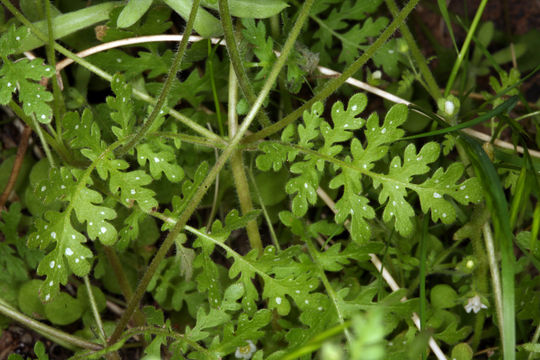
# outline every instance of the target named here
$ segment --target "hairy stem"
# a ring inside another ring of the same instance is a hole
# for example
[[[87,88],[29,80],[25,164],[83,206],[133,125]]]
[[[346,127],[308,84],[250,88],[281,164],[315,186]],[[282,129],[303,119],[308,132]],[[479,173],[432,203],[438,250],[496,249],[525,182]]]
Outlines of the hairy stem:
[[[221,22],[224,32],[224,36],[226,41],[226,45],[232,66],[235,72],[241,90],[251,107],[255,103],[256,97],[255,92],[244,68],[242,59],[241,59],[234,33],[232,21],[229,8],[228,0],[218,0]],[[258,112],[258,120],[261,126],[268,126],[272,123],[264,112]]]
[[[110,339],[109,344],[115,343],[120,337],[126,325],[143,296],[150,281],[159,265],[195,210],[229,158],[236,149],[262,105],[265,99],[268,95],[288,56],[292,50],[295,42],[307,17],[314,0],[307,0],[302,9],[297,21],[294,26],[284,46],[283,52],[274,65],[257,99],[245,118],[237,132],[214,165],[195,193],[192,198],[188,200],[188,204],[180,216],[174,227],[169,233],[155,255],[138,285],[134,295],[129,302],[125,311],[118,323]]]
[[[103,346],[64,332],[35,320],[17,311],[1,298],[0,300],[0,313],[5,316],[18,322],[26,327],[31,329],[39,333],[55,342],[63,344],[68,344],[68,347],[75,347],[87,349],[95,351],[101,350]]]
[[[54,100],[53,101],[53,108],[58,136],[57,140],[61,143],[62,125],[62,121],[64,110],[64,102],[63,95],[58,84],[57,73],[55,70],[52,77],[52,84]],[[46,0],[44,1],[48,32],[48,40],[46,48],[48,62],[52,68],[56,68],[56,62],[54,48],[54,36],[53,31],[51,9],[50,0]]]
[[[88,295],[88,299],[91,306],[91,309],[98,328],[98,334],[101,340],[104,345],[106,344],[106,337],[101,318],[99,311],[97,307],[97,304],[93,295],[93,292],[91,288],[91,284],[88,276],[84,276],[84,281]]]
[[[51,153],[47,142],[44,137],[43,132],[38,121],[34,118],[36,117],[32,116],[32,122],[33,120],[35,130],[41,142],[47,158],[51,167],[53,168],[57,166],[56,165],[53,157]]]
[[[280,245],[271,221],[270,217],[257,186],[256,181],[253,175],[251,168],[247,170],[252,183],[254,191],[258,197],[259,202],[268,227],[268,228],[272,241],[278,252],[281,251]]]
[[[167,77],[157,101],[148,119],[147,119],[131,141],[118,150],[119,155],[124,155],[134,147],[148,132],[150,128],[160,113],[174,80],[176,79],[176,74],[179,68],[186,49],[188,44],[189,36],[184,36],[180,42],[179,47],[172,64]],[[189,18],[186,25],[185,32],[186,35],[190,34],[193,28],[200,2],[200,0],[194,0],[192,6]]]
[[[394,19],[391,24],[387,27],[375,42],[352,64],[338,77],[331,80],[326,83],[319,92],[303,105],[276,123],[273,124],[252,135],[246,137],[244,142],[253,142],[262,139],[279,131],[300,117],[304,111],[309,110],[314,103],[325,99],[340,87],[348,78],[353,76],[372,57],[376,50],[380,48],[397,29],[415,7],[419,0],[411,0]]]
[[[250,193],[249,184],[246,175],[243,162],[242,151],[238,149],[231,154],[230,162],[237,193],[239,199],[241,210],[244,215],[253,209],[253,205]],[[229,84],[228,115],[228,122],[229,138],[235,137],[238,127],[236,110],[237,100],[237,83],[235,74],[233,68],[230,69]],[[252,249],[257,249],[259,255],[261,255],[263,250],[263,246],[256,219],[253,219],[246,224],[246,229],[249,241]]]

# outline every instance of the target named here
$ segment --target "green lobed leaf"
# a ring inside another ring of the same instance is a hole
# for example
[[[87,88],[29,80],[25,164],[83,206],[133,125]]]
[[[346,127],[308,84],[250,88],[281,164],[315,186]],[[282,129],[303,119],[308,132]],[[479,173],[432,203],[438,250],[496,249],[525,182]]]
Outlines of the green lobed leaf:
[[[311,14],[316,15],[326,26],[319,26],[313,35],[314,39],[320,40],[312,46],[312,50],[321,54],[321,59],[324,64],[330,63],[337,58],[339,63],[344,62],[350,63],[358,57],[359,50],[366,41],[367,37],[377,36],[385,27],[389,20],[384,17],[379,17],[374,21],[368,16],[376,11],[382,2],[382,0],[367,1],[342,0],[338,1],[318,1],[312,6]],[[335,37],[335,33],[339,33],[339,37]],[[336,39],[340,42],[336,45]]]
[[[26,115],[33,116],[41,123],[49,123],[52,119],[52,108],[46,103],[52,100],[52,94],[44,89],[46,88],[38,82],[44,77],[51,77],[53,74],[53,69],[49,66],[43,64],[43,60],[38,58],[32,60],[24,59],[14,62],[10,61],[5,57],[3,65],[0,69],[0,104],[5,105],[12,99],[13,93],[18,91],[19,95],[19,101],[23,104],[22,108]]]
[[[253,51],[255,55],[259,60],[259,67],[262,69],[257,72],[255,80],[264,78],[270,71],[272,66],[276,59],[276,56],[273,51],[273,40],[271,37],[267,37],[265,24],[261,21],[256,22],[254,19],[242,19],[242,24],[244,28],[242,31],[243,36],[253,47]]]
[[[115,74],[111,82],[111,88],[115,95],[116,96],[108,96],[106,99],[107,104],[113,111],[110,115],[112,120],[120,127],[114,126],[111,129],[118,139],[120,139],[133,133],[133,129],[135,124],[135,120],[133,105],[131,98],[132,92],[131,84],[126,83],[124,76],[119,74]]]
[[[137,152],[137,160],[140,166],[145,166],[148,162],[150,170],[150,173],[154,179],[160,179],[162,174],[165,174],[170,182],[176,183],[181,181],[184,175],[184,171],[176,162],[176,156],[174,152],[174,148],[157,140],[147,142],[137,146],[136,148]]]
[[[182,185],[182,197],[174,195],[172,199],[172,210],[168,209],[164,209],[164,215],[171,218],[176,219],[178,218],[185,208],[190,200],[197,190],[197,189],[205,178],[209,170],[208,162],[202,162],[198,167],[193,177],[193,181],[189,179],[185,179]],[[165,221],[162,226],[162,231],[170,229],[175,226]]]
[[[39,247],[43,249],[47,248],[51,243],[55,247],[40,262],[37,271],[38,275],[46,275],[46,279],[42,284],[40,288],[40,297],[43,301],[47,302],[54,298],[59,292],[59,288],[60,284],[66,285],[69,273],[68,266],[71,271],[78,276],[84,276],[88,274],[90,270],[90,264],[87,260],[93,256],[91,251],[86,247],[81,244],[86,242],[86,237],[82,234],[74,229],[70,222],[69,213],[62,213],[50,211],[45,214],[45,220],[38,220],[36,223],[36,231],[31,234],[28,239],[28,246],[34,248]]]
[[[22,40],[29,36],[29,30],[23,27],[16,28],[13,24],[3,34],[0,38],[0,54],[6,57],[13,54],[16,54]]]
[[[67,141],[68,139],[72,147],[77,149],[88,148],[92,150],[91,154],[95,155],[90,157],[91,160],[104,150],[105,146],[104,142],[101,141],[101,133],[98,124],[94,121],[92,113],[89,109],[85,109],[80,117],[79,112],[67,112],[64,116],[63,122],[65,130],[64,135]],[[82,154],[88,157],[88,153],[84,153]]]
[[[288,181],[285,188],[286,192],[293,195],[291,207],[295,216],[302,216],[307,212],[309,204],[317,202],[317,189],[327,161],[332,163],[337,174],[332,177],[329,183],[331,189],[343,188],[342,196],[338,196],[335,206],[337,223],[342,223],[351,218],[350,234],[355,241],[364,242],[370,238],[371,230],[368,221],[376,216],[371,199],[365,195],[366,191],[364,178],[371,178],[374,189],[380,189],[377,202],[384,207],[382,217],[385,222],[391,223],[402,236],[410,236],[414,229],[413,218],[416,214],[408,199],[410,191],[417,192],[423,213],[431,212],[432,221],[441,221],[446,224],[452,223],[456,217],[455,205],[450,198],[463,205],[479,202],[483,196],[478,180],[474,178],[461,181],[464,166],[460,163],[453,163],[447,169],[439,168],[431,176],[427,175],[432,169],[431,165],[439,158],[440,146],[433,142],[427,143],[418,152],[413,144],[408,145],[401,156],[396,156],[389,162],[387,174],[382,172],[379,163],[388,153],[390,145],[403,138],[404,132],[400,127],[407,120],[408,108],[403,104],[394,105],[387,113],[381,126],[377,114],[373,114],[365,121],[357,116],[366,106],[366,98],[362,94],[351,97],[346,111],[339,102],[332,107],[332,126],[320,118],[323,111],[322,103],[315,104],[310,112],[304,112],[304,122],[295,129],[290,127],[283,132],[282,138],[291,142],[297,136],[298,145],[273,142],[265,142],[258,147],[265,153],[258,156],[256,163],[260,170],[279,169],[285,161],[295,162],[290,166],[290,172],[297,175]],[[365,143],[353,135],[353,131],[364,127]],[[344,160],[335,160],[343,152]],[[421,184],[416,179],[425,179]],[[303,160],[297,159],[300,153]]]

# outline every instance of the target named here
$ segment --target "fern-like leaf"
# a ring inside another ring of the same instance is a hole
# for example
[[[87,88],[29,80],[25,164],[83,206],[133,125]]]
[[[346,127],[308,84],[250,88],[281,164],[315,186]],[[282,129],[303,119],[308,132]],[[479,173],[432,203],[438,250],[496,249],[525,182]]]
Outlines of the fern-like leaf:
[[[291,162],[290,171],[297,175],[287,182],[285,190],[292,195],[292,211],[295,216],[302,216],[307,212],[309,204],[315,204],[317,197],[316,191],[325,169],[324,162],[331,162],[336,173],[328,183],[331,189],[343,189],[335,204],[335,221],[342,224],[349,218],[351,222],[351,237],[358,242],[366,242],[371,236],[369,221],[376,216],[375,208],[379,205],[383,206],[382,220],[393,225],[402,236],[410,236],[414,229],[413,218],[416,214],[409,198],[409,191],[417,192],[423,213],[431,212],[432,220],[449,224],[455,220],[456,214],[451,198],[463,205],[478,202],[482,195],[478,181],[474,178],[459,182],[463,174],[463,166],[459,163],[452,164],[447,169],[439,168],[429,177],[433,165],[439,158],[440,146],[433,142],[427,143],[418,152],[413,144],[407,145],[402,156],[396,156],[384,165],[391,144],[403,138],[404,132],[400,127],[407,119],[408,108],[402,104],[395,105],[388,111],[381,125],[377,114],[371,114],[366,122],[358,116],[367,104],[364,94],[356,94],[350,100],[346,110],[341,103],[334,104],[331,114],[332,125],[321,118],[323,108],[321,103],[314,104],[311,111],[304,113],[304,123],[294,128],[287,128],[282,135],[282,139],[292,140],[297,137],[297,145],[272,142],[263,142],[259,147],[264,153],[258,156],[256,163],[260,170],[278,169],[287,161]],[[371,179],[373,187],[379,193],[376,200],[367,196],[366,179]],[[354,131],[363,128],[365,141],[361,141]],[[416,179],[427,177],[421,184]]]

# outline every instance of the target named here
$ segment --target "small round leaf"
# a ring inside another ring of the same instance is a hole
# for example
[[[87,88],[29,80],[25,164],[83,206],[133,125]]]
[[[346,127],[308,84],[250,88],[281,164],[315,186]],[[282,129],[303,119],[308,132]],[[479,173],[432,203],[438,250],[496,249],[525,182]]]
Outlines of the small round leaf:
[[[68,294],[64,292],[60,292],[51,302],[45,304],[45,312],[46,316],[53,324],[58,325],[65,325],[73,323],[81,317],[83,308],[80,301],[74,298]]]
[[[444,284],[440,284],[435,286],[431,291],[431,302],[434,307],[442,309],[446,308],[450,308],[456,305],[458,296],[454,289],[448,285]]]

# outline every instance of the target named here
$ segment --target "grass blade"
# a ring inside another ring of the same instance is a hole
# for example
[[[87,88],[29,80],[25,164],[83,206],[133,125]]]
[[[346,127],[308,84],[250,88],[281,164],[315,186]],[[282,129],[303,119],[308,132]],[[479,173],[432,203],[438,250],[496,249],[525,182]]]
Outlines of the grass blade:
[[[502,104],[498,106],[490,111],[474,119],[456,125],[437,130],[424,133],[403,138],[400,140],[409,140],[440,135],[471,127],[478,124],[490,119],[503,113],[511,110],[516,104],[518,100],[518,96],[513,96]]]
[[[437,0],[438,5],[442,16],[445,22],[449,32],[452,42],[457,53],[459,52],[455,38],[452,27],[452,25],[446,4],[446,0]]]
[[[485,192],[487,205],[491,209],[491,213],[496,237],[499,241],[499,248],[501,255],[501,266],[503,309],[503,319],[504,327],[500,328],[501,333],[503,353],[504,360],[515,360],[515,345],[516,341],[515,326],[515,303],[514,270],[513,236],[510,225],[509,218],[508,205],[501,182],[494,166],[478,142],[469,137],[464,135],[458,139],[459,143],[464,147],[474,168],[476,174],[482,183]]]

